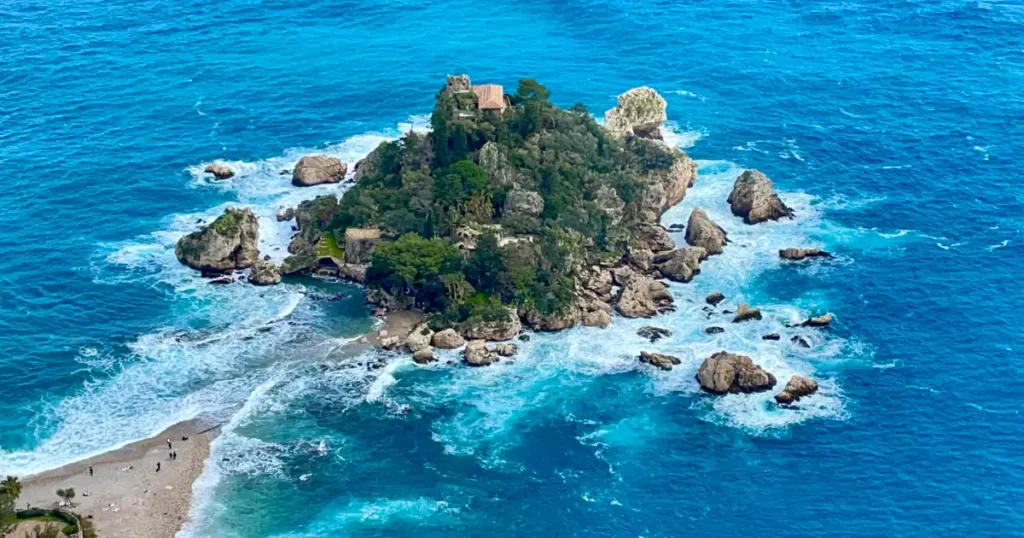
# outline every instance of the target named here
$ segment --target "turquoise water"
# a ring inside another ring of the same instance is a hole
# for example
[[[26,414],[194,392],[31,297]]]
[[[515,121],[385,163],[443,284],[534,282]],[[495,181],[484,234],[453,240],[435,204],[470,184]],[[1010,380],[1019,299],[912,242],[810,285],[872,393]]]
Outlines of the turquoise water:
[[[196,490],[195,519],[181,536],[680,536],[685,534],[1016,535],[1024,521],[1020,354],[1024,202],[1017,168],[1024,146],[1024,7],[1008,2],[569,2],[259,4],[232,0],[218,3],[96,2],[0,3],[0,165],[3,180],[0,273],[0,474],[38,472],[148,435],[201,412],[227,423]],[[680,310],[655,322],[675,333],[655,347],[684,361],[667,374],[637,367],[636,353],[653,347],[634,335],[641,322],[617,319],[613,327],[535,336],[512,365],[476,370],[444,365],[419,369],[402,357],[377,370],[374,353],[345,359],[338,349],[373,325],[357,296],[338,302],[315,300],[316,292],[353,294],[355,289],[306,279],[267,289],[208,285],[173,259],[173,241],[230,204],[249,204],[261,218],[261,250],[279,259],[291,230],[271,218],[278,207],[340,187],[295,190],[280,172],[308,151],[327,151],[353,163],[383,139],[423,126],[446,72],[510,86],[523,75],[545,82],[560,105],[582,102],[598,117],[623,90],[646,83],[668,99],[671,140],[701,163],[697,184],[663,222],[681,222],[698,205],[729,231],[734,243],[691,284],[672,286]],[[820,379],[823,390],[794,409],[776,409],[767,395],[702,396],[691,379],[702,358],[721,348],[750,355],[781,379],[798,372]],[[799,218],[749,228],[730,215],[724,200],[739,170],[765,170]],[[767,320],[709,337],[700,299],[713,289],[763,307]],[[760,340],[760,335],[826,309],[836,314],[835,326],[808,350]],[[799,267],[779,265],[774,249],[804,245],[827,247],[838,259]],[[226,183],[209,183],[197,172],[215,157],[233,161],[242,173]]]

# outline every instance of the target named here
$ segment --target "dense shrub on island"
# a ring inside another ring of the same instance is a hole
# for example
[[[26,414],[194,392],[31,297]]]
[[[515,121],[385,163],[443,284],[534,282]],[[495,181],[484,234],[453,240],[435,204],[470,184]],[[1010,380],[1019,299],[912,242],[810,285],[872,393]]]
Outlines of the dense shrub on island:
[[[663,212],[680,201],[696,176],[696,165],[681,151],[639,134],[653,130],[648,124],[627,133],[609,131],[597,123],[581,104],[564,110],[550,103],[548,89],[531,79],[523,79],[503,109],[481,108],[467,77],[454,77],[439,91],[431,119],[431,133],[408,133],[398,140],[383,143],[356,166],[356,183],[340,197],[326,196],[295,209],[300,230],[284,272],[311,268],[322,243],[343,241],[348,230],[377,229],[381,238],[374,250],[364,277],[370,300],[392,307],[415,307],[430,313],[433,329],[483,324],[506,325],[489,333],[500,339],[519,318],[537,329],[557,330],[585,319],[604,318],[609,312],[611,268],[641,260],[637,274],[657,277],[652,254],[674,247],[667,234],[651,233]],[[605,281],[610,285],[598,294],[588,289],[588,281]]]

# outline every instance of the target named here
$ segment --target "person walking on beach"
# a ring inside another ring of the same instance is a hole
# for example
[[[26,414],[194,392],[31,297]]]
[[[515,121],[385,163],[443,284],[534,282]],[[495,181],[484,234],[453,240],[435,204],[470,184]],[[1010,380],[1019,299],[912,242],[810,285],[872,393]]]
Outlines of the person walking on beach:
[[[166,441],[167,443],[168,449],[171,450],[172,448],[172,443],[170,438],[169,437]]]
[[[160,462],[157,462],[156,468],[156,472],[159,473],[161,468],[161,466]]]
[[[177,454],[176,450],[172,452],[172,459],[175,460],[177,459]]]
[[[94,473],[94,470],[92,465],[89,465],[88,468],[89,473],[90,477],[92,477]]]

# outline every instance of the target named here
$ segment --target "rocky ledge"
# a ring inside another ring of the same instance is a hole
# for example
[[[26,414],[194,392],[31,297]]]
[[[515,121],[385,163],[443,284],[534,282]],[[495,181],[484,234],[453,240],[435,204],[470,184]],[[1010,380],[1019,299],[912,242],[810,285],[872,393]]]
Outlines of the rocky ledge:
[[[183,263],[194,269],[207,273],[226,273],[250,267],[258,260],[257,244],[259,236],[258,220],[250,208],[228,208],[224,213],[209,225],[180,239],[175,248],[176,257]]]

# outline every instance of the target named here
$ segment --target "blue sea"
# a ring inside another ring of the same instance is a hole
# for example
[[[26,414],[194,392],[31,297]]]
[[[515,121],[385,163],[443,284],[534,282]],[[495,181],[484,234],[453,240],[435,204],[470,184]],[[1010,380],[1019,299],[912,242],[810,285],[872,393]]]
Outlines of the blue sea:
[[[0,365],[0,475],[39,472],[152,435],[173,423],[203,415],[224,425],[195,491],[192,519],[178,537],[562,536],[675,537],[690,535],[1010,536],[1024,529],[1024,332],[1024,183],[1024,6],[1014,1],[805,0],[423,2],[419,1],[202,2],[1,0],[0,5]],[[542,81],[560,106],[582,103],[598,118],[625,89],[648,84],[669,101],[667,139],[699,161],[698,182],[662,223],[684,222],[694,206],[706,209],[734,240],[691,284],[671,285],[679,310],[652,322],[674,333],[653,346],[634,332],[652,321],[616,319],[611,328],[534,335],[514,362],[477,370],[445,363],[419,368],[403,355],[374,370],[378,352],[346,355],[344,346],[375,326],[355,287],[308,278],[269,288],[211,285],[174,259],[174,241],[231,205],[249,205],[261,219],[261,251],[281,260],[291,229],[273,218],[276,209],[344,186],[295,189],[281,173],[309,151],[336,154],[351,165],[382,141],[427,126],[433,99],[448,73],[513,87],[522,76]],[[776,408],[769,394],[711,397],[700,393],[692,376],[705,356],[722,349],[749,355],[784,383],[793,374],[814,376],[822,390],[793,408]],[[766,172],[797,219],[748,227],[730,214],[725,200],[736,176],[747,167]],[[762,322],[732,325],[702,312],[703,296],[715,289],[766,312]],[[817,245],[837,254],[834,261],[781,265],[777,248]],[[678,355],[683,363],[668,373],[641,367],[635,358],[642,349]],[[203,165],[224,158],[241,172],[226,183],[203,178]],[[836,318],[830,331],[790,328],[786,325],[829,310]],[[795,333],[811,338],[810,350],[788,342]],[[345,301],[315,301],[323,293],[347,293]],[[728,330],[709,336],[702,329],[717,322]],[[761,340],[769,331],[786,335],[780,343]]]

